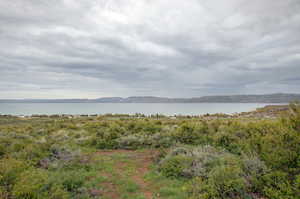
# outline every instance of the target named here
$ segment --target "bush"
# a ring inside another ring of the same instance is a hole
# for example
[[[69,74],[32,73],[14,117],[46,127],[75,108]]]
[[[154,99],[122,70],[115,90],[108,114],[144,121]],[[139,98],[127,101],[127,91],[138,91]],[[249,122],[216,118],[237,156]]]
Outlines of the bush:
[[[242,176],[243,174],[240,168],[236,167],[224,166],[220,166],[215,168],[214,168],[209,175],[208,181],[207,185],[212,187],[211,188],[215,189],[217,194],[213,194],[220,198],[229,198],[227,199],[236,198],[244,198],[246,195],[246,184],[245,180]]]
[[[185,177],[185,170],[189,168],[191,165],[192,161],[191,157],[189,157],[181,155],[176,155],[166,159],[160,163],[159,169],[165,176],[170,177]]]
[[[56,184],[61,185],[62,188],[67,191],[73,194],[74,194],[78,193],[82,186],[83,186],[86,179],[86,171],[82,169],[79,169],[75,170],[62,170],[53,174],[49,179],[49,180],[52,184]]]
[[[263,182],[262,186],[263,188],[263,192],[268,198],[277,199],[297,199],[297,197],[294,192],[292,187],[288,180],[288,176],[286,173],[278,171],[276,171],[265,175],[264,177],[263,175]]]
[[[39,164],[38,163],[39,161],[44,158],[48,156],[48,155],[47,151],[43,150],[42,144],[28,144],[17,156],[17,157],[25,160],[33,165]]]
[[[85,171],[81,170],[65,171],[60,171],[56,173],[52,173],[50,177],[50,172],[40,169],[32,169],[27,170],[20,174],[18,178],[18,182],[13,186],[12,194],[15,199],[63,199],[74,198],[77,194],[81,194],[80,191],[86,179],[85,175]]]
[[[75,150],[77,151],[72,150],[69,148],[65,146],[60,146],[56,144],[50,147],[48,156],[45,158],[39,161],[39,166],[46,169],[50,168],[55,169],[62,168],[79,159],[81,153],[80,150]]]
[[[298,102],[294,102],[296,103],[291,103],[289,107],[290,108],[289,111],[290,111],[288,116],[284,118],[284,122],[286,122],[286,125],[289,126],[295,130],[299,132],[300,132],[300,103]]]
[[[210,141],[209,140],[206,135],[208,133],[208,129],[206,125],[205,124],[201,124],[193,125],[183,124],[177,129],[175,131],[172,136],[173,136],[176,141],[183,144],[206,144]]]
[[[186,166],[183,170],[181,170],[180,176],[190,177],[207,177],[207,175],[215,166],[227,164],[228,165],[237,165],[240,163],[235,156],[228,153],[224,151],[215,149],[215,148],[208,145],[204,146],[192,147],[177,147],[170,151],[159,163],[160,167],[170,160],[173,160],[174,157],[184,157],[190,160],[190,164]],[[175,158],[176,161],[179,161],[181,159]]]
[[[264,176],[269,170],[266,166],[264,162],[260,160],[257,156],[252,154],[248,156],[244,155],[242,161],[242,168],[244,172],[244,176],[247,182],[248,186],[252,186],[252,191],[255,192],[260,191],[261,189],[261,184],[260,184],[262,176]]]
[[[300,174],[296,176],[295,179],[294,185],[295,193],[296,195],[300,195]]]
[[[167,136],[163,136],[162,133],[157,133],[153,134],[147,135],[142,134],[142,135],[137,134],[120,137],[118,140],[117,138],[118,148],[127,149],[136,149],[144,147],[152,147],[156,148],[163,147],[168,147],[174,144],[174,142],[171,138]]]
[[[218,132],[214,138],[214,143],[215,141],[216,145],[226,149],[227,150],[232,153],[237,154],[241,154],[241,149],[239,145],[238,144],[238,140],[239,138],[231,133],[220,131],[222,132]]]
[[[2,145],[2,142],[0,145],[0,158],[5,155],[6,151],[5,146]],[[0,141],[1,141],[1,140],[0,139]]]
[[[247,193],[246,183],[244,178],[242,176],[242,172],[239,168],[235,167],[223,166],[218,166],[211,170],[208,175],[208,179],[200,177],[194,179],[191,183],[189,187],[189,191],[191,192],[191,198],[196,199],[205,199],[220,198],[224,199],[243,198],[251,198]]]
[[[139,135],[130,135],[122,137],[117,140],[118,146],[118,148],[127,149],[136,149],[147,144],[145,136]]]
[[[20,175],[18,181],[13,188],[12,194],[15,199],[37,199],[48,198],[49,185],[48,182],[48,174],[42,170],[38,170],[30,169],[31,170],[27,170]]]
[[[0,159],[0,186],[3,186],[6,190],[10,190],[13,186],[18,180],[17,179],[20,174],[21,173],[25,170],[28,169],[28,164],[22,161],[11,158]]]
[[[242,156],[238,156],[222,150],[206,145],[208,146],[186,147],[187,146],[177,147],[170,151],[159,163],[159,169],[166,177],[183,177],[192,178],[192,183],[189,187],[189,191],[194,198],[209,198],[245,198],[250,197],[250,193],[255,193],[258,189],[257,187],[262,185],[257,182],[261,181],[260,176],[266,174],[268,170],[264,163],[257,157],[253,155],[249,156],[244,155]]]
[[[50,198],[48,199],[71,199],[71,198],[70,194],[66,191],[59,185],[53,185],[50,189],[49,193],[50,193],[48,197]]]
[[[4,187],[0,186],[0,198],[3,199],[8,199],[10,198],[9,194],[10,195],[9,191],[7,191]]]

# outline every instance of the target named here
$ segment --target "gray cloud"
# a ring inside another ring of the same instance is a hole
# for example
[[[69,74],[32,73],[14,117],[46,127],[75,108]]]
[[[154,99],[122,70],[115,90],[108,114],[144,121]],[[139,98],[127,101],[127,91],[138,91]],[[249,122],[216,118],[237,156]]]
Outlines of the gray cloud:
[[[175,0],[171,2],[166,0],[141,1],[127,0],[96,0],[92,1],[76,0],[56,0],[52,1],[32,0],[0,0],[0,98],[72,98],[114,96],[149,95],[179,97],[190,97],[215,94],[234,94],[288,92],[300,92],[300,0],[273,1],[269,0],[229,0],[225,2],[216,0],[193,0],[187,1]]]

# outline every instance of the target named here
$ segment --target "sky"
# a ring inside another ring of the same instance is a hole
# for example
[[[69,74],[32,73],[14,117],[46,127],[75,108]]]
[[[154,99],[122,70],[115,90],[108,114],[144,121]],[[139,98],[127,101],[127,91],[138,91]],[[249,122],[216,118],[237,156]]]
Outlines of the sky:
[[[0,0],[0,98],[93,98],[115,96],[125,97],[130,96],[194,97],[210,95],[253,94],[276,93],[300,93],[300,0],[294,0],[187,0],[49,0]]]

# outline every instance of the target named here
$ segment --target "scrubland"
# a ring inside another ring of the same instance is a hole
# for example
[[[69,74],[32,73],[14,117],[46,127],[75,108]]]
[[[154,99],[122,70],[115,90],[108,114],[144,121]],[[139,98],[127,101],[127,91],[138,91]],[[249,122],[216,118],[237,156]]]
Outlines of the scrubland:
[[[154,117],[119,115],[110,115],[72,118],[55,116],[51,117],[38,117],[22,118],[10,116],[0,116],[0,199],[86,199],[90,198],[113,199],[117,198],[124,199],[234,199],[300,199],[300,108],[298,103],[290,104],[290,109],[275,119],[251,118],[218,118],[206,120],[201,117],[183,117],[174,118],[158,115]]]

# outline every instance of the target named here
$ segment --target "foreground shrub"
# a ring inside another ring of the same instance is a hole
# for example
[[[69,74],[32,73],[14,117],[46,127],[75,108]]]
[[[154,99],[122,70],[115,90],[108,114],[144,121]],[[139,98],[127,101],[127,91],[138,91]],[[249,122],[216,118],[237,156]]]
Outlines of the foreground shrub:
[[[28,168],[28,164],[24,163],[26,162],[21,161],[11,158],[0,159],[0,186],[1,186],[3,190],[11,190],[11,189],[18,180],[18,176],[25,170]]]
[[[65,146],[60,146],[56,144],[54,145],[52,145],[49,150],[48,157],[45,158],[40,160],[39,162],[39,166],[46,169],[57,169],[65,167],[71,165],[69,164],[75,161],[78,160],[81,154],[80,150],[72,150],[69,148]]]
[[[0,186],[0,198],[3,199],[9,199],[10,195],[9,197],[10,194],[9,193],[4,187]]]
[[[74,171],[70,171],[66,172],[66,170],[62,175],[61,172],[59,176],[56,177],[58,178],[57,180],[62,183],[63,186],[67,191],[72,192],[77,192],[79,188],[81,188],[83,185],[85,181],[85,178],[84,171],[78,170]]]
[[[25,171],[21,174],[18,181],[14,187],[12,192],[13,196],[13,198],[18,199],[67,199],[69,198],[69,194],[65,191],[58,185],[51,184],[49,180],[49,175],[47,172],[40,169],[33,169]]]
[[[165,176],[170,177],[183,177],[187,176],[186,174],[186,170],[190,168],[192,164],[192,159],[193,158],[182,155],[176,155],[166,159],[162,162],[161,161],[159,169]]]
[[[264,194],[269,198],[276,199],[295,199],[297,198],[296,194],[293,190],[293,189],[290,183],[289,182],[287,174],[283,172],[277,171],[276,172],[272,172],[264,176],[263,177],[263,186],[262,184]]]
[[[177,147],[170,151],[159,163],[158,169],[167,177],[181,177],[192,178],[192,182],[189,187],[189,191],[192,197],[196,199],[225,198],[223,199],[236,198],[249,198],[251,193],[255,192],[259,184],[260,176],[264,175],[268,170],[264,163],[255,156],[238,156],[225,151],[217,149],[211,146],[206,146],[188,147],[182,146],[184,147]]]
[[[207,146],[189,147],[177,147],[172,150],[161,160],[159,164],[161,170],[161,167],[167,167],[164,165],[175,160],[178,162],[181,156],[182,161],[184,158],[190,161],[190,165],[182,164],[186,165],[184,169],[181,170],[180,176],[190,177],[206,177],[210,170],[216,166],[225,164],[230,165],[240,165],[239,160],[233,155],[229,153],[222,150],[218,150],[212,146],[206,145]],[[179,164],[181,163],[176,163]]]
[[[247,193],[246,181],[242,176],[243,174],[240,168],[236,167],[222,166],[217,166],[210,171],[207,179],[199,177],[200,178],[195,178],[192,182],[190,186],[191,197],[194,199],[204,199],[219,198],[226,199],[241,198],[245,198],[249,196]]]
[[[264,162],[260,160],[257,156],[252,154],[247,156],[245,154],[242,158],[242,169],[244,173],[244,177],[249,187],[250,185],[253,192],[259,192],[261,191],[262,183],[261,185],[262,177],[270,171],[267,167]]]

